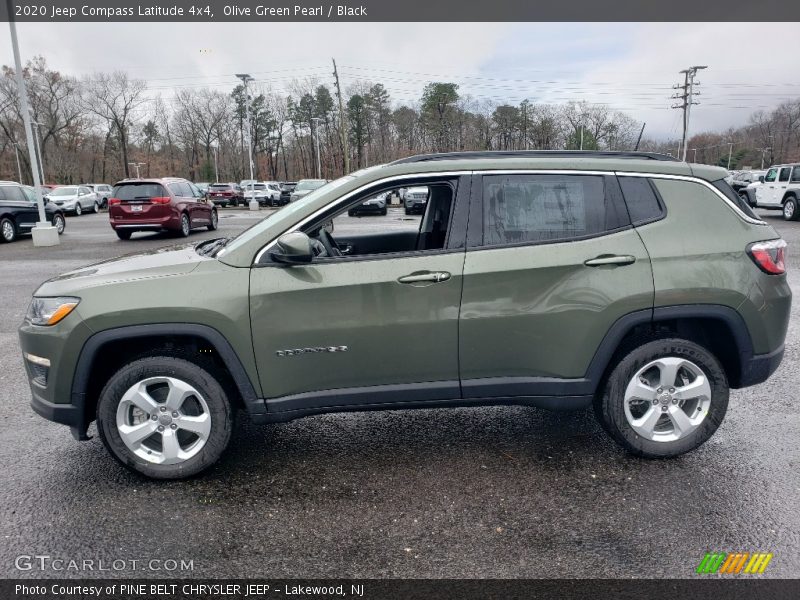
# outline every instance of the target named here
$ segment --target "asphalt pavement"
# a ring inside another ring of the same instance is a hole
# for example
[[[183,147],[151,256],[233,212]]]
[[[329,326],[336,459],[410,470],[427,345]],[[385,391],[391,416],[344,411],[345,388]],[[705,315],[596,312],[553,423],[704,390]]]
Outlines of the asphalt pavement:
[[[153,482],[124,470],[107,454],[98,438],[79,444],[66,429],[33,414],[16,335],[33,291],[42,281],[64,271],[116,255],[176,243],[174,238],[146,233],[124,243],[110,231],[105,213],[70,218],[58,248],[34,248],[29,238],[0,248],[0,577],[153,576],[503,578],[536,577],[691,577],[706,551],[761,551],[775,554],[764,577],[800,577],[800,414],[798,410],[800,339],[800,222],[786,223],[775,213],[761,212],[789,243],[789,276],[796,299],[782,367],[766,384],[732,392],[727,417],[715,436],[699,450],[674,460],[654,461],[629,457],[604,434],[590,411],[564,414],[523,407],[506,407],[337,414],[311,417],[284,424],[256,426],[240,418],[227,455],[205,475],[183,482]],[[108,571],[17,569],[18,557],[34,555],[77,561],[92,560],[125,567]],[[266,214],[231,209],[221,211],[219,232],[193,233],[192,240],[238,233]],[[192,570],[140,571],[150,559],[192,561]],[[363,217],[394,226],[404,217],[394,209],[388,217]]]

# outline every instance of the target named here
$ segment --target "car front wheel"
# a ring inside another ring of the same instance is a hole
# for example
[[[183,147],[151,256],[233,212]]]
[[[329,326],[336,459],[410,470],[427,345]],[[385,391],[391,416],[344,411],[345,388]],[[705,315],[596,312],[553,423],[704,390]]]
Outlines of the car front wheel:
[[[63,234],[65,227],[65,218],[60,214],[55,214],[52,220],[52,224],[56,229],[59,235]]]
[[[798,200],[794,196],[790,196],[785,202],[783,206],[783,216],[786,221],[796,221],[800,216],[800,212],[798,212]]]
[[[720,425],[726,413],[729,395],[729,388],[725,372],[714,355],[696,343],[681,339],[663,339],[646,343],[630,352],[615,366],[608,379],[603,394],[595,400],[595,411],[602,426],[623,448],[635,455],[650,458],[670,458],[694,450],[708,440]]]
[[[12,242],[16,239],[17,235],[16,225],[15,225],[14,221],[9,218],[3,218],[0,222],[0,238],[4,242],[8,243]]]
[[[101,393],[97,409],[97,422],[98,432],[105,446],[114,458],[126,467],[149,477],[161,479],[177,479],[191,476],[205,470],[219,459],[229,443],[233,426],[234,412],[222,386],[211,373],[193,362],[170,356],[156,356],[138,360],[124,367],[112,376]]]

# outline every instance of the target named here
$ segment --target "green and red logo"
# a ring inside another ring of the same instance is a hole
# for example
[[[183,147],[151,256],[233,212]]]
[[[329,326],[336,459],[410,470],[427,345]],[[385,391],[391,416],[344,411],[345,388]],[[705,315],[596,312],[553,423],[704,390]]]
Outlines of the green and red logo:
[[[773,553],[761,553],[739,552],[733,553],[715,552],[706,554],[695,571],[699,574],[760,574],[764,572],[773,556]]]

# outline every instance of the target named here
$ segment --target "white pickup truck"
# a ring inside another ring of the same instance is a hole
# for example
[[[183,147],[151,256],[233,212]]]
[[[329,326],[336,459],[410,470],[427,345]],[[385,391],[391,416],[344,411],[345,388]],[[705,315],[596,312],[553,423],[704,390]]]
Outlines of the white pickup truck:
[[[762,184],[755,188],[755,205],[760,208],[782,210],[785,220],[798,220],[800,216],[800,163],[772,166],[761,179]]]

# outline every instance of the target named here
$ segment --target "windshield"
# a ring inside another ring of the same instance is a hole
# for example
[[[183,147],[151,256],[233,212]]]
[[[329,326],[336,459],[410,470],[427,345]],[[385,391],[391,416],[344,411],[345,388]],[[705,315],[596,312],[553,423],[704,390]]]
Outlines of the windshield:
[[[213,184],[208,187],[211,189],[227,189],[231,187],[233,187],[228,184]]]
[[[221,256],[235,249],[257,237],[269,227],[271,226],[274,221],[288,217],[296,213],[301,213],[322,194],[329,192],[330,190],[341,186],[354,179],[356,175],[365,172],[362,171],[345,176],[331,182],[325,186],[324,190],[320,189],[322,184],[318,185],[316,190],[306,195],[294,202],[273,213],[244,231],[238,236],[230,241],[216,256]]]
[[[314,190],[319,188],[327,183],[323,180],[305,180],[298,183],[295,189],[297,191]]]
[[[77,187],[61,187],[47,193],[50,196],[73,196],[77,194]]]

